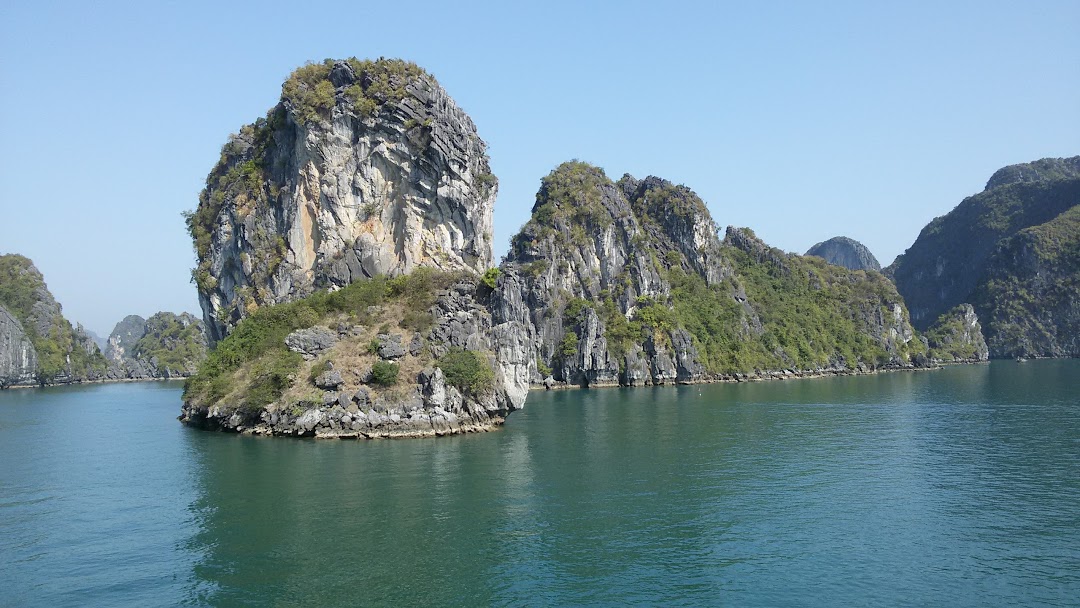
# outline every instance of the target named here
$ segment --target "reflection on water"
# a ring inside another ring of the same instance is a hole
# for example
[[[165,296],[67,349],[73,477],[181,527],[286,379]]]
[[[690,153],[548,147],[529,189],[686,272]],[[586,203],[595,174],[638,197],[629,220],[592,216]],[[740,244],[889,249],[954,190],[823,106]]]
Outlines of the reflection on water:
[[[79,594],[95,605],[177,604],[229,606],[424,605],[784,605],[888,604],[893,605],[1072,605],[1080,594],[1080,408],[1075,389],[1080,360],[964,366],[933,372],[753,384],[534,393],[500,432],[426,440],[355,442],[241,437],[183,429],[174,421],[178,392],[167,393],[168,408],[135,408],[148,395],[121,391],[99,404],[89,392],[62,393],[53,406],[0,394],[0,453],[8,463],[34,447],[34,465],[3,473],[3,550],[0,577],[16,583],[0,593],[0,604],[74,605]],[[66,544],[46,528],[67,517],[80,523],[63,532]],[[111,429],[86,434],[91,421],[111,420]],[[43,578],[38,565],[75,575]]]

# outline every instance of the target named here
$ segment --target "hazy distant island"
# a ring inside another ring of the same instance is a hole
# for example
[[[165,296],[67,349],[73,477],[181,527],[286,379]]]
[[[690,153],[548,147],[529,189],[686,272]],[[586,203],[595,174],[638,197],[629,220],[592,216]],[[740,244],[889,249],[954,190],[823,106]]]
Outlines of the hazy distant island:
[[[0,255],[0,386],[58,384],[100,379],[104,377],[107,365],[99,347],[80,325],[73,326],[62,314],[62,308],[49,290],[41,273],[28,258],[17,254]]]
[[[41,386],[128,379],[163,379],[192,375],[198,364],[206,358],[206,338],[201,321],[189,314],[157,313],[148,320],[131,315],[118,325],[109,339],[104,354],[90,334],[80,325],[73,325],[62,315],[62,308],[48,289],[43,276],[28,258],[17,254],[0,255],[0,388],[15,386]]]
[[[1080,355],[1080,158],[1048,159],[998,170],[984,189],[926,227],[916,242],[884,271],[868,248],[848,237],[834,237],[799,255],[772,248],[747,228],[719,228],[705,204],[691,189],[654,176],[610,178],[603,169],[577,160],[562,163],[542,179],[528,220],[497,267],[492,250],[492,220],[498,185],[476,126],[430,74],[406,60],[346,60],[307,64],[289,75],[272,110],[228,139],[187,222],[198,260],[192,272],[204,318],[168,313],[124,318],[110,335],[104,354],[82,330],[63,319],[39,272],[22,256],[0,257],[0,385],[188,377],[180,420],[200,427],[250,433],[326,437],[413,437],[490,430],[524,404],[529,388],[635,386],[775,379],[934,367],[940,363],[977,362],[993,357]]]
[[[206,359],[208,349],[205,328],[201,320],[188,313],[159,312],[146,319],[134,314],[127,316],[117,324],[108,339],[104,354],[108,363],[107,376],[111,379],[158,379],[183,378],[193,375],[202,361]]]
[[[831,264],[839,265],[852,270],[869,270],[880,271],[881,267],[877,259],[865,245],[853,239],[842,236],[838,236],[816,244],[809,249],[805,255],[821,257]]]

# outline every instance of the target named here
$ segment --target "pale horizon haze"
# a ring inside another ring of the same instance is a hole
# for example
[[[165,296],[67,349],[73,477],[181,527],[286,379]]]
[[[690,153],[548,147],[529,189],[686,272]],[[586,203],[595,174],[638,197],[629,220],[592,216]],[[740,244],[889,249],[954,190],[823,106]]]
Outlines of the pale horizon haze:
[[[476,123],[501,186],[495,209],[495,259],[504,255],[510,238],[528,218],[540,179],[561,162],[576,158],[601,166],[610,177],[656,175],[691,187],[706,201],[718,226],[748,226],[771,245],[797,253],[838,234],[862,241],[885,266],[912,244],[923,226],[982,189],[993,172],[1005,165],[1080,154],[1080,1],[759,3],[649,2],[417,3],[6,2],[0,8],[0,182],[0,253],[19,253],[33,259],[68,318],[105,337],[124,316],[162,311],[201,313],[189,274],[195,257],[180,213],[191,209],[228,136],[267,112],[279,99],[281,83],[296,66],[326,58],[402,57],[429,70]]]

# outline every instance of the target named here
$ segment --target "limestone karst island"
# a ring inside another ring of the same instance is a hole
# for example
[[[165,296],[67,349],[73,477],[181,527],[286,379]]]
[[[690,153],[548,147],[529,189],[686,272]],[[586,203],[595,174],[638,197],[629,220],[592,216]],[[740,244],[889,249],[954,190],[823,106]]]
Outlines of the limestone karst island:
[[[304,65],[286,80],[277,106],[227,140],[187,223],[198,259],[193,275],[204,319],[170,313],[124,318],[102,346],[66,319],[31,261],[15,254],[0,258],[0,386],[39,385],[107,380],[187,377],[181,420],[190,425],[245,433],[346,438],[417,437],[489,430],[525,404],[529,388],[639,386],[843,375],[1004,358],[1080,356],[1080,156],[1005,167],[992,175],[985,189],[927,225],[913,245],[884,270],[868,248],[848,237],[829,238],[800,256],[769,247],[748,228],[720,228],[692,189],[655,176],[610,178],[603,169],[574,159],[544,175],[529,220],[513,238],[507,256],[496,266],[492,246],[492,221],[498,185],[476,126],[432,76],[410,61],[349,59]]]
[[[193,276],[204,318],[126,319],[110,339],[105,359],[74,331],[59,346],[46,345],[31,300],[5,298],[4,379],[9,384],[119,377],[191,376],[185,388],[182,421],[201,427],[261,434],[356,438],[430,436],[491,429],[524,404],[530,388],[636,386],[840,375],[1008,357],[1075,356],[1079,352],[1077,271],[1080,158],[1048,159],[1001,169],[985,188],[927,227],[913,246],[884,271],[868,249],[848,237],[829,239],[801,256],[771,248],[748,228],[720,228],[692,189],[654,176],[610,178],[603,169],[580,161],[563,162],[542,179],[531,214],[497,267],[492,250],[492,220],[498,185],[477,127],[431,75],[406,60],[348,60],[306,64],[285,80],[278,104],[227,140],[187,223],[198,256]],[[74,353],[65,367],[48,358],[55,352]],[[207,357],[194,333],[203,328],[210,351]],[[174,338],[168,358],[160,352],[164,335]]]
[[[1080,606],[1080,62],[1080,3],[674,2],[329,3],[8,2],[0,12],[0,134],[0,368],[0,607],[623,607]]]

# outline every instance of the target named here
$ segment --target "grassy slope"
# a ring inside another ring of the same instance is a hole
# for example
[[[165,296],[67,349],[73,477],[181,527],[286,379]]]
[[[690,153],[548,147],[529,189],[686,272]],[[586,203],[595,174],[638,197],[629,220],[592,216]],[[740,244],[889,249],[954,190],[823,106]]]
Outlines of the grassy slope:
[[[370,345],[378,333],[399,333],[406,343],[413,332],[427,333],[434,321],[429,311],[438,293],[463,276],[456,273],[443,273],[423,268],[408,275],[391,279],[380,277],[354,283],[336,292],[319,292],[294,302],[262,307],[240,323],[231,334],[219,343],[185,387],[184,401],[202,406],[224,404],[254,413],[271,403],[320,403],[322,393],[314,388],[313,379],[331,360],[336,370],[344,370],[345,384],[341,390],[354,391],[360,387],[359,379],[346,372],[371,366],[378,360]],[[284,342],[286,336],[295,330],[318,326],[336,327],[342,322],[363,327],[359,334],[345,339],[314,361],[304,361],[300,355],[287,349]],[[492,378],[490,371],[470,368],[480,359],[456,353],[444,363],[448,381],[465,391],[488,389]],[[411,390],[412,380],[424,367],[436,363],[426,350],[419,356],[407,356],[399,360],[398,382],[393,386],[369,387],[372,391],[402,398]]]

